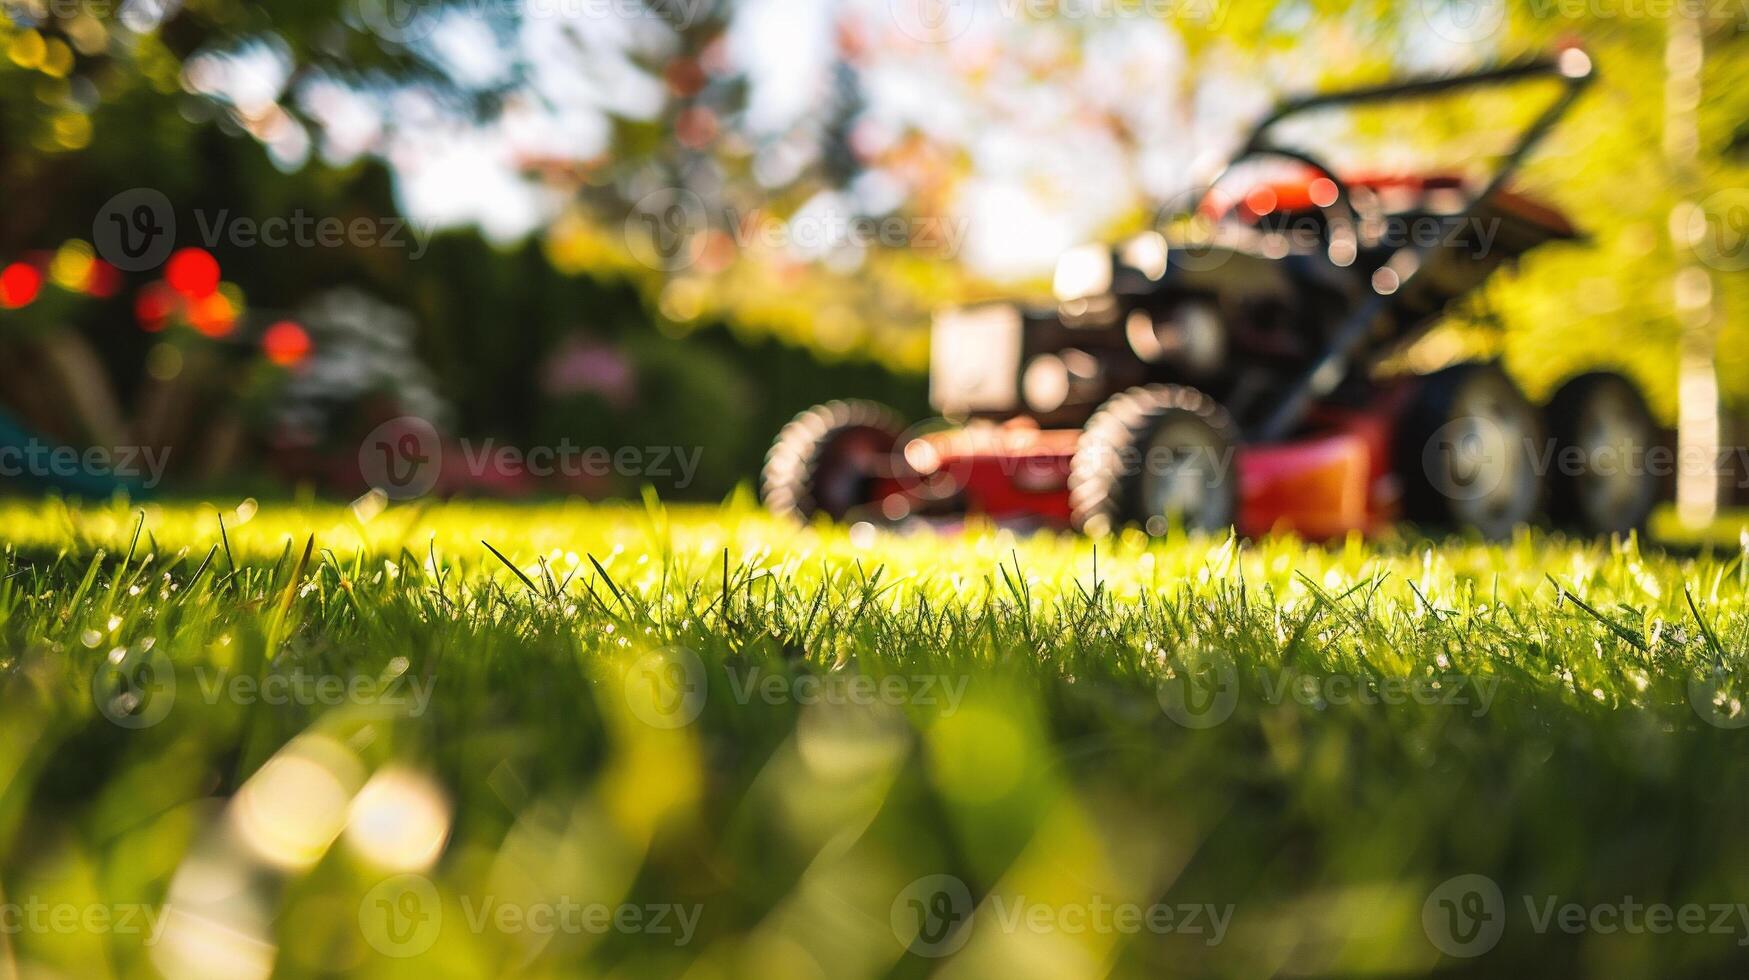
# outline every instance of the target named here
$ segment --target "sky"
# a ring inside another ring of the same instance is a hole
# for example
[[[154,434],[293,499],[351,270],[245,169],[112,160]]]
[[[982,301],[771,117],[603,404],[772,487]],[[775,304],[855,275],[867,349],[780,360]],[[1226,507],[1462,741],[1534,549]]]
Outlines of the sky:
[[[968,231],[960,259],[977,275],[998,281],[1039,275],[1067,248],[1098,236],[1138,201],[1164,202],[1214,175],[1247,127],[1298,69],[1290,58],[1267,80],[1246,62],[1205,59],[1193,80],[1184,44],[1155,8],[1205,0],[1058,0],[1053,20],[1026,16],[1038,0],[739,0],[720,56],[750,85],[741,131],[751,142],[753,175],[776,189],[811,161],[807,130],[833,92],[834,63],[847,24],[861,40],[856,76],[864,101],[855,133],[858,147],[877,157],[905,134],[917,134],[970,164],[948,205],[948,218]],[[231,103],[282,166],[293,169],[314,157],[339,165],[370,153],[393,165],[402,206],[417,223],[437,227],[475,225],[492,239],[507,243],[537,232],[565,208],[565,195],[526,178],[528,160],[591,160],[610,151],[614,119],[655,119],[669,96],[661,78],[644,66],[658,63],[678,45],[673,29],[634,0],[472,0],[445,13],[409,18],[394,0],[360,0],[366,21],[400,33],[465,88],[495,86],[519,78],[502,114],[483,123],[453,111],[420,88],[365,87],[317,76],[288,94],[289,56],[269,41],[195,59],[187,68],[190,88]],[[881,215],[903,202],[913,176],[877,167],[850,188],[822,192],[802,208]],[[1476,20],[1432,20],[1413,54],[1426,62],[1473,52],[1462,31],[1485,27],[1492,0],[1475,0]],[[288,96],[318,125],[315,134],[272,106]],[[511,21],[479,14],[512,3],[522,14]],[[690,16],[711,0],[682,0]]]

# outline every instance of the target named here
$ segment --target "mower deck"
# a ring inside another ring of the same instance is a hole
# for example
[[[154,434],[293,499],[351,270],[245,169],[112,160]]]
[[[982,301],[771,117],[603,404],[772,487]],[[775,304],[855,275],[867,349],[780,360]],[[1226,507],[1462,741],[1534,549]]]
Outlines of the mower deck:
[[[892,521],[917,516],[979,514],[999,523],[1021,521],[1061,528],[1071,527],[1069,484],[1071,463],[1081,431],[1077,429],[1039,429],[1023,423],[979,424],[918,437],[903,452],[914,473],[880,478],[870,490],[882,516]],[[1356,412],[1330,417],[1319,435],[1288,442],[1238,447],[1233,455],[1240,483],[1239,533],[1250,536],[1286,530],[1314,540],[1340,537],[1350,532],[1372,533],[1396,519],[1398,491],[1390,469],[1391,426],[1384,416]]]

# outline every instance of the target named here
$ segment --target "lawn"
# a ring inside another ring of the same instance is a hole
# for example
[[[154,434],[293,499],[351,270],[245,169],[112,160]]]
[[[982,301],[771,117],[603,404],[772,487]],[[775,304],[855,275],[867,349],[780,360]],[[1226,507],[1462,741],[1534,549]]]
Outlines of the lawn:
[[[0,502],[0,976],[684,976],[688,977],[1477,975],[1718,976],[1749,964],[1748,567],[1740,550],[1690,555],[1528,533],[1505,545],[1404,538],[1313,547],[1290,539],[1087,540],[984,529],[950,537],[773,524],[745,501],[714,507],[464,504],[71,506]]]

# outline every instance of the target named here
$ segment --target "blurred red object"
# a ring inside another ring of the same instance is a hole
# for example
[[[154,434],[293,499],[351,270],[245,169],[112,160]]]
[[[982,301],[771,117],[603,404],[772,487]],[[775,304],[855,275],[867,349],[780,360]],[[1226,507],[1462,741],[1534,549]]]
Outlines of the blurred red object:
[[[264,353],[270,362],[283,367],[292,367],[303,362],[308,356],[312,347],[311,339],[303,327],[293,321],[282,321],[273,324],[264,332],[262,343]]]
[[[237,310],[231,301],[223,294],[216,291],[190,305],[188,315],[189,323],[199,332],[209,337],[218,338],[228,335],[234,328],[237,318]]]
[[[198,248],[181,249],[171,256],[165,268],[165,280],[171,288],[191,300],[205,300],[215,294],[221,281],[221,271],[217,260],[210,254]]]
[[[37,298],[43,282],[42,273],[32,265],[20,262],[9,265],[0,273],[0,306],[9,309],[17,309],[27,306]]]
[[[140,290],[135,299],[135,314],[140,327],[147,332],[157,332],[163,330],[181,300],[166,284],[155,282],[147,285]]]
[[[93,262],[83,287],[87,294],[100,299],[106,299],[114,296],[121,289],[121,274],[116,267],[98,258]]]

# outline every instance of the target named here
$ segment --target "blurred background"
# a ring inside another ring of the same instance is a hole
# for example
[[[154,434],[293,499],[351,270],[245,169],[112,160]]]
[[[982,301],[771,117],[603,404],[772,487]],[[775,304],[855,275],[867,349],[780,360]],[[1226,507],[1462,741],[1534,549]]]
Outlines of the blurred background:
[[[1742,3],[1121,0],[3,0],[0,56],[0,443],[168,448],[164,487],[337,495],[360,492],[359,437],[386,419],[416,414],[450,437],[545,445],[709,447],[692,479],[455,480],[448,493],[617,495],[651,482],[666,496],[717,499],[755,472],[771,434],[798,409],[833,396],[874,396],[918,415],[924,403],[929,311],[944,304],[1048,290],[1051,263],[1068,246],[1135,232],[1218,169],[1251,123],[1284,93],[1478,65],[1578,41],[1592,53],[1602,79],[1530,163],[1518,186],[1568,212],[1590,240],[1540,251],[1424,345],[1432,361],[1479,349],[1498,352],[1534,398],[1586,366],[1620,366],[1640,381],[1666,422],[1677,416],[1680,376],[1695,399],[1737,410],[1749,404],[1742,317],[1749,279],[1749,7]],[[1487,96],[1408,110],[1321,118],[1299,135],[1346,168],[1461,169],[1488,155],[1542,100]]]

